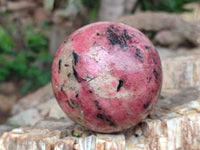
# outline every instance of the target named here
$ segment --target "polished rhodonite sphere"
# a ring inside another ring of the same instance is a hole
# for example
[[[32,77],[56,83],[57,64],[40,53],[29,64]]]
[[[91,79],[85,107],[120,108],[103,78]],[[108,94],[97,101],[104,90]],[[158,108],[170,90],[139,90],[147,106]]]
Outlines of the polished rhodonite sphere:
[[[138,30],[125,24],[113,22],[98,22],[82,27],[69,36],[58,49],[55,55],[52,67],[52,85],[55,96],[60,106],[67,115],[75,122],[85,127],[94,131],[105,133],[117,132],[131,127],[135,125],[145,118],[153,107],[158,98],[161,89],[162,79],[162,70],[159,56],[155,48],[149,39],[142,33]]]

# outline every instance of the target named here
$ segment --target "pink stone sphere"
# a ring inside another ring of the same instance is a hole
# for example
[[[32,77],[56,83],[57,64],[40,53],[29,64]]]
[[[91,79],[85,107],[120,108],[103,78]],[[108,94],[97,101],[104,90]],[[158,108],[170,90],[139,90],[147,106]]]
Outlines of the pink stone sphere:
[[[131,127],[137,124],[149,114],[158,98],[161,89],[162,81],[162,71],[160,58],[155,48],[149,39],[142,33],[138,30],[125,24],[113,22],[98,22],[90,24],[79,29],[70,35],[63,43],[56,52],[52,66],[52,85],[55,97],[63,111],[75,122],[93,131],[104,133],[109,133],[121,131]]]

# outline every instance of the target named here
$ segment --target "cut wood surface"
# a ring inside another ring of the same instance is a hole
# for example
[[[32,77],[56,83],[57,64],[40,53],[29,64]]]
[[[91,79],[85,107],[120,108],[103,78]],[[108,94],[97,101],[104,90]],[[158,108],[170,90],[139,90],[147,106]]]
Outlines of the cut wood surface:
[[[182,56],[171,58],[170,58],[163,60],[162,65],[164,78],[163,83],[163,88],[166,89],[177,89],[189,87],[195,87],[200,85],[200,55],[198,54],[194,55],[188,54],[188,56]]]

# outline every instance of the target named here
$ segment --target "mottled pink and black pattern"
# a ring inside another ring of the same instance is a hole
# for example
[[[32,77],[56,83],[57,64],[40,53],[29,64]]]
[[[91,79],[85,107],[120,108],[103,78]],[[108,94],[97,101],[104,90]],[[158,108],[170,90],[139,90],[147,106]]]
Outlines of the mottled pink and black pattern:
[[[146,36],[136,29],[121,23],[109,22],[97,22],[83,27],[71,34],[58,50],[55,56],[52,67],[52,85],[56,99],[63,110],[72,120],[94,131],[106,133],[117,132],[131,127],[135,125],[145,118],[153,107],[158,98],[161,89],[162,79],[162,72],[160,58],[155,48]]]

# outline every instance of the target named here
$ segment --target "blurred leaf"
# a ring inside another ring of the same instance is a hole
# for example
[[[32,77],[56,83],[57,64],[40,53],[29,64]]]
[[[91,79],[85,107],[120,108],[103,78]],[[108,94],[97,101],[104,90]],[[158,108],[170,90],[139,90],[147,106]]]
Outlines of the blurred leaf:
[[[32,50],[32,51],[37,53],[38,52],[44,49],[47,49],[48,45],[48,42],[46,38],[41,34],[34,32],[32,28],[28,29],[28,32],[25,33],[25,36],[26,46]]]
[[[98,8],[100,4],[100,1],[102,0],[81,0],[83,4],[87,7],[91,9],[96,8]]]
[[[188,3],[194,2],[198,2],[200,0],[147,0],[149,1],[145,0],[141,0],[137,2],[137,5],[140,5],[143,10],[148,11],[146,10],[156,11],[160,11],[173,12],[177,12],[190,11],[192,10],[183,8],[184,5]]]
[[[9,75],[9,71],[7,69],[3,68],[1,68],[0,71],[0,81],[5,81],[8,75]]]
[[[95,21],[96,17],[100,4],[101,0],[81,0],[84,5],[88,8],[89,8],[90,12],[90,22],[92,22],[96,21],[96,19]]]
[[[0,55],[0,81],[5,81],[9,75],[10,73],[9,69],[8,68],[8,61],[5,57],[5,55]]]
[[[49,82],[50,82],[51,78],[51,65],[53,58],[53,57],[49,55],[48,50],[48,41],[47,39],[41,31],[40,32],[36,32],[34,27],[33,26],[29,26],[27,27],[23,27],[24,33],[24,35],[23,40],[25,44],[25,48],[20,51],[21,52],[16,52],[14,49],[14,43],[12,37],[9,36],[1,26],[0,29],[0,64],[0,81],[11,80],[16,80],[22,83],[21,90],[22,93],[25,94],[32,90],[36,90],[39,87],[43,86]],[[10,30],[15,31],[14,26],[11,26]]]
[[[80,137],[80,135],[74,131],[73,134],[73,136],[78,137]]]
[[[22,53],[20,53],[16,58],[14,61],[10,61],[9,66],[10,72],[12,72],[12,74],[19,76],[17,77],[22,77],[26,76],[27,65],[25,57],[26,56]]]
[[[14,44],[12,39],[1,26],[0,28],[0,53],[9,53],[13,50]]]
[[[94,7],[92,10],[91,8],[90,17],[90,22],[95,22],[97,11],[96,7],[95,9]]]
[[[21,89],[21,92],[25,94],[26,93],[31,90],[33,90],[37,89],[37,88],[45,85],[50,82],[51,78],[51,70],[49,69],[48,71],[44,71],[40,70],[34,66],[33,66],[27,70],[27,76]]]

